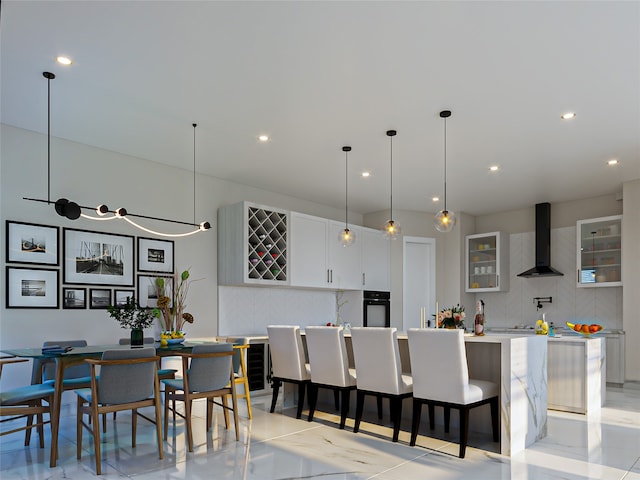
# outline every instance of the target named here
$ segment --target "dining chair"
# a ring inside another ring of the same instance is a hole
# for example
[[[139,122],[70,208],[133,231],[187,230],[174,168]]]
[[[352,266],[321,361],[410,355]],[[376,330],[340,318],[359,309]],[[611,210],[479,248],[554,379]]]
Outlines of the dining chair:
[[[63,391],[71,390],[90,387],[90,366],[87,364],[81,364],[66,368],[64,372],[63,387]],[[50,358],[35,358],[32,367],[32,384],[41,383],[54,383],[56,374],[56,364],[55,357]],[[80,340],[70,340],[48,341],[43,342],[43,347],[59,346],[62,347],[87,347],[87,341],[82,339]]]
[[[393,442],[397,442],[399,434],[402,415],[402,401],[412,395],[412,375],[402,373],[402,367],[399,352],[396,328],[378,327],[352,327],[351,331],[354,359],[357,377],[357,402],[354,432],[358,433],[363,413],[365,396],[370,395],[380,398],[388,398],[390,402],[391,419],[393,424]]]
[[[101,359],[85,359],[91,370],[91,389],[76,389],[77,399],[77,459],[81,460],[83,427],[92,433],[97,476],[101,474],[101,452],[100,429],[98,419],[99,415],[111,412],[132,410],[132,448],[136,448],[137,417],[141,416],[155,424],[159,458],[164,459],[161,426],[161,404],[157,366],[158,358],[153,347],[127,350],[108,350],[103,353]],[[153,420],[142,414],[138,410],[145,407],[153,407],[155,412]],[[85,423],[84,415],[91,419]],[[96,367],[100,367],[99,377]]]
[[[1,436],[25,430],[25,446],[30,445],[31,433],[32,429],[37,428],[40,448],[44,448],[44,425],[51,421],[44,421],[44,414],[50,414],[50,408],[53,403],[54,389],[53,385],[45,384],[32,384],[10,389],[0,390],[0,411],[1,423],[10,422],[23,418],[27,419],[25,426],[14,428],[0,432]],[[10,357],[0,358],[0,376],[4,365],[26,362],[29,359]],[[35,415],[37,423],[32,423]],[[47,405],[42,405],[44,400]]]
[[[306,326],[305,333],[310,369],[311,381],[308,386],[309,394],[309,410],[308,421],[313,420],[318,398],[318,391],[320,387],[330,389],[341,394],[340,409],[341,414],[340,429],[344,429],[350,405],[350,392],[356,389],[356,370],[349,367],[349,363],[343,331],[343,327],[311,326]]]
[[[244,398],[246,402],[249,421],[252,419],[252,412],[249,383],[248,378],[247,361],[248,349],[250,346],[248,337],[234,337],[230,336],[225,338],[225,341],[232,344],[234,349],[233,361],[234,379],[236,386],[241,385],[243,389],[241,393],[236,392],[237,398]]]
[[[310,381],[310,366],[305,360],[304,347],[302,341],[299,326],[287,325],[267,325],[272,373],[272,385],[273,391],[270,412],[274,412],[280,387],[283,382],[298,384],[298,404],[296,418],[300,420],[303,408],[306,388]]]
[[[192,409],[193,400],[204,398],[207,402],[206,431],[211,429],[213,404],[223,407],[226,428],[229,428],[228,410],[233,410],[236,440],[239,440],[239,429],[236,393],[232,360],[234,353],[232,344],[228,343],[215,344],[194,346],[191,352],[177,352],[182,358],[182,378],[162,380],[165,387],[164,416],[164,439],[167,440],[169,410],[173,413],[174,421],[176,414],[185,420],[187,430],[188,448],[189,452],[193,452]],[[176,400],[184,402],[184,415],[177,411],[175,405]],[[232,407],[227,407],[226,396],[231,394],[232,400]],[[221,403],[214,402],[217,397],[221,398]]]
[[[160,358],[158,365],[158,376],[160,380],[166,379],[170,379],[175,378],[175,374],[177,373],[177,369],[161,369],[161,360]],[[144,337],[143,341],[143,345],[154,345],[156,341],[153,337]],[[130,345],[131,341],[130,337],[123,337],[119,339],[119,345]]]
[[[491,411],[493,438],[496,443],[499,439],[498,395],[499,389],[497,383],[481,380],[474,380],[469,377],[463,330],[457,329],[408,329],[409,352],[414,382],[413,419],[410,445],[415,446],[419,428],[422,405],[428,404],[430,429],[434,429],[435,424],[434,415],[435,405],[444,407],[445,432],[449,433],[450,415],[450,408],[458,409],[460,417],[460,440],[459,457],[464,459],[468,437],[469,419],[469,410],[489,403]]]

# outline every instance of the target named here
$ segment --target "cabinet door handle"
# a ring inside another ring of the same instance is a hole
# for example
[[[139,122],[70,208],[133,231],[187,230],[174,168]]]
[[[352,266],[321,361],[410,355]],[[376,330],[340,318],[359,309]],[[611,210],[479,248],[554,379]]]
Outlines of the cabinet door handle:
[[[330,273],[330,283],[333,283],[333,272],[331,268]]]
[[[330,269],[327,269],[327,283],[330,283]]]
[[[365,273],[362,273],[362,283],[363,287],[365,284],[366,286]]]
[[[496,278],[496,288],[499,288],[499,276],[497,273]]]

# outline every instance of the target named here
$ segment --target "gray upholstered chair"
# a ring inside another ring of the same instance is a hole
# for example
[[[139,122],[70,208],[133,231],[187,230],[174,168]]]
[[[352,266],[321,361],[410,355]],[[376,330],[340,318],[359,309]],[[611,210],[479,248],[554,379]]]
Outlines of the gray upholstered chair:
[[[161,361],[160,359],[158,366],[158,376],[160,380],[166,379],[170,379],[175,378],[175,374],[177,373],[177,369],[161,369]],[[154,345],[156,340],[152,337],[144,337],[143,342],[144,345]],[[124,337],[119,339],[119,345],[130,345],[131,341],[130,337]]]
[[[138,409],[146,407],[153,407],[155,411],[155,426],[160,460],[164,457],[161,427],[161,404],[157,366],[158,358],[153,347],[141,349],[109,350],[104,352],[101,360],[93,359],[84,360],[91,366],[91,389],[76,389],[77,399],[77,459],[81,460],[82,444],[82,431],[83,427],[92,433],[95,453],[96,473],[101,475],[101,454],[98,416],[105,413],[127,410],[132,410],[132,448],[136,447],[137,415],[149,420],[146,416],[139,414]],[[91,422],[84,422],[84,415],[88,415]],[[100,366],[100,376],[96,370],[96,366]]]
[[[226,427],[229,428],[228,410],[233,410],[236,437],[239,441],[239,430],[236,393],[232,360],[234,353],[232,344],[228,343],[215,344],[194,346],[191,353],[177,352],[182,358],[182,378],[162,380],[165,387],[164,414],[164,438],[167,439],[169,410],[173,413],[174,421],[176,415],[185,419],[189,452],[193,452],[192,411],[192,404],[193,400],[204,398],[207,402],[207,432],[210,428],[212,420],[212,409],[214,403],[223,407]],[[175,404],[176,400],[184,402],[185,408],[185,414],[176,411]],[[232,396],[232,407],[228,407],[226,401],[227,394]],[[218,404],[213,400],[219,396],[223,402]]]
[[[300,333],[300,327],[291,325],[269,325],[267,328],[269,340],[269,348],[271,359],[273,391],[270,412],[274,412],[280,386],[284,382],[298,384],[298,405],[296,417],[300,420],[303,408],[306,387],[310,382],[310,366],[305,360],[304,349]]]
[[[247,353],[250,346],[247,337],[226,337],[225,341],[232,344],[234,349],[233,361],[234,377],[236,386],[241,385],[244,390],[240,393],[236,392],[237,398],[244,398],[246,401],[249,421],[252,419],[252,413],[250,391],[248,379],[247,362]]]
[[[0,391],[0,416],[3,417],[0,423],[4,423],[22,418],[27,418],[26,425],[22,427],[13,428],[10,430],[0,432],[0,435],[5,435],[25,430],[25,446],[30,445],[31,431],[36,427],[39,437],[40,448],[44,448],[44,425],[50,421],[44,421],[44,413],[50,414],[50,408],[53,402],[54,390],[53,385],[47,384],[34,384],[12,389],[4,389]],[[15,358],[2,358],[0,361],[0,376],[4,365],[15,363],[27,362],[27,359]],[[32,423],[35,415],[37,423]],[[42,405],[44,400],[47,405]]]
[[[349,409],[351,391],[356,389],[356,372],[354,368],[349,368],[349,364],[343,331],[341,327],[309,326],[305,328],[305,334],[310,367],[311,381],[308,387],[309,393],[309,410],[308,421],[313,420],[317,402],[319,387],[328,388],[341,393],[341,412],[340,429],[344,429],[345,424]]]
[[[63,383],[63,391],[72,390],[79,388],[90,388],[90,368],[88,364],[82,364],[65,368]],[[32,370],[32,384],[43,383],[49,383],[53,385],[55,381],[56,371],[56,363],[55,358],[43,358],[41,359],[34,359]],[[43,347],[57,346],[64,347],[83,347],[87,346],[87,340],[62,340],[58,341],[44,341]]]
[[[468,435],[469,409],[490,403],[494,442],[499,440],[498,397],[499,389],[497,384],[487,381],[469,379],[463,329],[408,329],[408,337],[410,358],[414,382],[412,431],[410,445],[415,446],[419,428],[422,405],[427,403],[429,411],[430,429],[434,428],[434,406],[444,406],[445,432],[449,433],[450,411],[451,407],[460,411],[460,440],[459,457],[464,459]]]
[[[351,331],[355,366],[357,375],[357,402],[354,432],[358,432],[363,413],[365,395],[372,395],[378,398],[389,398],[391,406],[391,419],[393,423],[393,441],[397,443],[399,434],[402,415],[402,399],[412,396],[412,375],[403,374],[399,352],[396,328],[374,327],[353,327]]]

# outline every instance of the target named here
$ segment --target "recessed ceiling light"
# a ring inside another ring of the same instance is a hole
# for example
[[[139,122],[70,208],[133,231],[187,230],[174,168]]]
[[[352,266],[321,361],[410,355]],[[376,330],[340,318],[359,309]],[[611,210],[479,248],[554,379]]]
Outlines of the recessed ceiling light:
[[[607,161],[607,164],[611,166],[615,165],[619,165],[617,164],[619,163],[617,159],[611,159]]]
[[[574,112],[568,112],[561,115],[561,119],[566,120],[574,119],[576,117],[576,113]]]
[[[489,167],[489,170],[492,172],[498,171],[499,170],[499,166],[495,165],[493,165]]]
[[[432,196],[432,201],[435,202],[439,202],[440,198],[436,196],[434,196],[433,198]]]
[[[63,65],[70,65],[73,63],[71,59],[67,57],[63,56],[57,56],[56,59],[57,62]]]
[[[258,140],[262,142],[267,142],[269,140],[269,136],[267,135],[260,135],[259,137],[258,135]]]
[[[370,172],[366,171],[363,171],[361,175],[362,177],[366,178],[370,176]]]

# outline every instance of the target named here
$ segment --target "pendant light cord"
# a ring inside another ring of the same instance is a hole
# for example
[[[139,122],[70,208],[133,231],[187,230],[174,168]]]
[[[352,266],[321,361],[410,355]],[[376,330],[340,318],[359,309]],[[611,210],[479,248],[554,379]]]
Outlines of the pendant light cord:
[[[48,79],[47,86],[48,94],[47,129],[47,167],[48,165],[47,174],[47,178],[48,182],[47,189],[47,200],[50,204],[51,201],[50,186],[51,171],[50,164],[50,140],[51,136],[50,127],[50,113],[51,109],[50,102],[50,85],[51,79],[55,78],[54,74],[45,71],[43,75]]]
[[[348,229],[348,152],[346,149],[345,154],[345,230]]]
[[[447,211],[447,203],[446,205],[447,199],[447,120],[445,116],[444,121],[444,211]]]
[[[196,131],[197,123],[192,123],[193,129],[193,222],[195,225],[196,213]]]
[[[393,220],[393,136],[390,136],[390,219]]]

